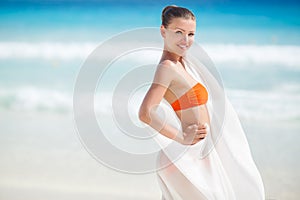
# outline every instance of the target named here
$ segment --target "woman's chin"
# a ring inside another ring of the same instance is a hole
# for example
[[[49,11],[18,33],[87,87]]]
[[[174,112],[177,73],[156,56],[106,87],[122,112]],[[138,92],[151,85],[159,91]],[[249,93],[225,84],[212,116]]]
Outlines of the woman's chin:
[[[186,49],[178,49],[174,50],[166,50],[177,55],[181,57],[181,56],[185,56],[187,51]]]
[[[186,55],[188,49],[181,49],[181,48],[177,50],[176,53],[177,55],[184,56]]]

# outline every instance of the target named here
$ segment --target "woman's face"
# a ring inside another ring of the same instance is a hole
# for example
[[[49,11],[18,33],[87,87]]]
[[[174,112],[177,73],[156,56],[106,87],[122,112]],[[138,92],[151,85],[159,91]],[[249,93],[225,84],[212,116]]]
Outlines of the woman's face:
[[[194,38],[196,27],[196,23],[194,20],[190,19],[178,18],[173,18],[167,28],[165,28],[162,24],[161,28],[161,32],[162,36],[164,39],[165,49],[176,54],[181,56],[185,55],[187,51],[193,43],[194,42]]]

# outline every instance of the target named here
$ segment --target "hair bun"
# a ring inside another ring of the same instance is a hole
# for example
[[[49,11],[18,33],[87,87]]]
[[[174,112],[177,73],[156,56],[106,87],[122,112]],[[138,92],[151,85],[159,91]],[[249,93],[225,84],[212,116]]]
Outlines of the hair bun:
[[[191,11],[186,8],[177,6],[178,5],[170,5],[168,6],[167,6],[163,9],[161,17],[162,23],[163,26],[166,27],[170,24],[172,19],[175,18],[179,18],[190,19],[195,20],[195,16],[194,15]]]
[[[170,5],[168,6],[167,6],[163,9],[162,14],[163,16],[169,9],[177,7],[179,6],[174,5]]]

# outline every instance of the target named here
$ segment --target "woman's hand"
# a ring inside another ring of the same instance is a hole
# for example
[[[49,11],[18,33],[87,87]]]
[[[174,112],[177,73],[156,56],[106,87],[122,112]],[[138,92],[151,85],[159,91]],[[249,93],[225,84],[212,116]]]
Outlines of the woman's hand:
[[[197,143],[206,137],[207,131],[208,133],[208,128],[209,128],[207,123],[203,124],[194,124],[187,126],[183,132],[183,139],[182,144],[187,145],[193,145]]]

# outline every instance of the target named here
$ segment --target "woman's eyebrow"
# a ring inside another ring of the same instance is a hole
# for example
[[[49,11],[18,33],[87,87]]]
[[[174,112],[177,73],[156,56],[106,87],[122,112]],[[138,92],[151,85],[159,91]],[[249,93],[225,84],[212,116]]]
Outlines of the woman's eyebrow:
[[[175,29],[179,29],[185,32],[187,31],[183,29],[178,27],[175,27]],[[196,32],[194,31],[189,31],[192,32]]]

